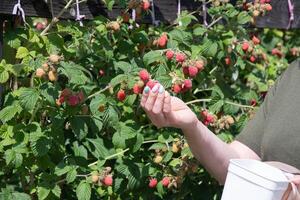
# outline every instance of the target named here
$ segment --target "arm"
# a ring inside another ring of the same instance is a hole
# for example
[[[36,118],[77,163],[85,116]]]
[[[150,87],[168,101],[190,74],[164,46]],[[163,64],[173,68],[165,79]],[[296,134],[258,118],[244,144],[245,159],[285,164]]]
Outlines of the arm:
[[[235,141],[230,144],[225,143],[221,140],[204,125],[198,120],[196,116],[183,101],[175,97],[171,97],[169,93],[165,91],[161,85],[157,84],[152,89],[145,87],[141,101],[141,105],[154,125],[158,127],[174,127],[182,129],[185,136],[194,155],[207,170],[222,184],[225,182],[229,160],[233,158],[239,158],[260,159],[257,154],[245,145],[237,141]]]

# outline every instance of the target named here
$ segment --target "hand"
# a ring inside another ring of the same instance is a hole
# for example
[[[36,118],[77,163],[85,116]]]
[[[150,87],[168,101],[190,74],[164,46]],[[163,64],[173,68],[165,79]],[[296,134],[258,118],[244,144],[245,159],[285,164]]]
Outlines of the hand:
[[[173,127],[183,129],[183,130],[188,128],[193,127],[197,124],[198,120],[195,114],[183,101],[176,97],[172,97],[168,92],[164,90],[163,86],[158,83],[151,89],[147,86],[145,87],[141,101],[141,106],[145,111],[147,115],[155,126],[159,128],[164,127]]]

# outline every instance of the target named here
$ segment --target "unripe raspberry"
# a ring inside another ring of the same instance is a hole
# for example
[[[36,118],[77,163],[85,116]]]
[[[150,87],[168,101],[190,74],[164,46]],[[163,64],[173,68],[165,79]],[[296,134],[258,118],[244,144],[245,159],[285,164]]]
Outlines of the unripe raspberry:
[[[175,142],[173,142],[172,147],[172,152],[174,153],[178,153],[180,150],[178,146]]]
[[[177,94],[181,92],[182,88],[179,84],[174,84],[172,88],[173,92]]]
[[[155,178],[151,178],[149,182],[149,185],[147,185],[151,188],[155,188],[157,184],[157,179]]]
[[[83,102],[85,97],[83,92],[81,90],[77,95],[79,102],[80,103],[82,103]]]
[[[39,31],[43,30],[45,27],[45,25],[43,23],[39,22],[36,24],[36,29]]]
[[[57,73],[56,73],[53,71],[49,71],[48,73],[48,77],[50,81],[56,81],[57,79]]]
[[[120,26],[119,22],[115,21],[113,21],[107,24],[107,29],[111,30],[116,32],[120,30]]]
[[[205,68],[204,67],[205,64],[203,60],[197,60],[195,63],[195,67],[197,67],[199,71],[201,71]]]
[[[225,59],[225,63],[226,65],[230,65],[231,64],[231,60],[230,57],[226,57]]]
[[[242,45],[242,49],[245,53],[247,51],[249,47],[249,43],[248,42],[244,42]]]
[[[252,39],[253,44],[256,45],[260,44],[260,42],[259,38],[258,38],[255,36],[253,36]]]
[[[254,10],[252,14],[253,14],[254,17],[258,17],[260,15],[260,11],[258,10]]]
[[[164,177],[161,182],[164,187],[168,187],[170,183],[170,178],[168,177]]]
[[[103,181],[102,181],[105,186],[112,186],[113,182],[113,179],[111,175],[108,175],[104,177]]]
[[[168,39],[167,35],[165,33],[160,37],[159,37],[157,42],[158,46],[162,48],[166,46]]]
[[[174,52],[172,50],[168,50],[166,53],[166,57],[168,60],[172,60],[174,56]]]
[[[157,157],[156,155],[153,161],[158,164],[161,163],[162,159],[163,161],[163,157],[161,155],[157,155]]]
[[[256,61],[256,57],[252,55],[249,60],[253,63]]]
[[[176,56],[176,62],[181,63],[183,63],[185,61],[186,57],[184,53],[177,53]]]
[[[234,120],[233,117],[229,116],[226,118],[226,122],[230,125],[234,124]]]
[[[61,59],[61,57],[60,56],[55,54],[51,54],[49,57],[49,61],[54,64],[58,64],[58,63]]]
[[[38,68],[35,73],[36,77],[41,78],[44,76],[45,76],[46,73],[45,72],[42,68]]]
[[[139,80],[137,83],[137,85],[141,88],[143,88],[145,84],[142,80]]]
[[[99,179],[99,176],[97,174],[93,174],[91,178],[93,183],[97,183]]]
[[[137,83],[135,85],[134,83],[133,89],[133,93],[136,94],[140,94],[142,91],[142,87],[141,89]]]
[[[189,79],[184,80],[184,81],[183,85],[184,83],[184,88],[189,89],[193,88],[192,87],[192,81]]]
[[[150,76],[150,75],[146,69],[144,69],[139,72],[139,76],[142,81],[147,82],[149,80]]]
[[[57,106],[61,106],[62,105],[61,98],[57,99],[56,100],[56,104]]]
[[[150,2],[147,0],[143,0],[142,2],[142,6],[143,10],[147,11],[150,7]]]
[[[120,89],[117,94],[117,99],[120,101],[124,101],[126,97],[126,94],[124,90],[122,89]]]
[[[198,73],[198,68],[194,66],[189,66],[188,69],[190,78],[191,77],[195,77]]]
[[[42,64],[42,68],[46,73],[49,69],[49,65],[47,63],[43,63],[45,64]]]
[[[69,106],[73,106],[73,107],[79,104],[79,100],[77,95],[72,95],[68,98],[67,103]]]

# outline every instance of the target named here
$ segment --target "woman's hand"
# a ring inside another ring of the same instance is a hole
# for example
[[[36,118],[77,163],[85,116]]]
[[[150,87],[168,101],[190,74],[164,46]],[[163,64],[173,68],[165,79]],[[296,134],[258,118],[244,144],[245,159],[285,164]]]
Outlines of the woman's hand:
[[[174,127],[182,129],[188,129],[195,126],[197,124],[198,120],[195,114],[183,101],[178,98],[170,96],[168,92],[164,90],[163,86],[158,83],[151,89],[147,86],[145,87],[141,101],[141,106],[145,111],[147,115],[155,126],[159,128],[164,127]]]

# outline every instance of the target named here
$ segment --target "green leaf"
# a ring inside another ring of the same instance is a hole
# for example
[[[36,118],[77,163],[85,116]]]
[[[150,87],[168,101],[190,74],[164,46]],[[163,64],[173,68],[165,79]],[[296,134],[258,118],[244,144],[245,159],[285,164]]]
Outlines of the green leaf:
[[[110,154],[108,150],[105,146],[103,141],[104,140],[100,138],[94,139],[89,139],[88,137],[87,141],[89,141],[92,145],[93,143],[94,148],[93,148],[94,150],[93,151],[90,147],[91,152],[95,157],[99,159],[99,158],[103,158],[103,159],[109,156]]]
[[[19,153],[12,149],[9,149],[5,151],[5,156],[6,164],[8,165],[12,163],[17,168],[21,166],[23,161],[23,157],[22,154]]]
[[[77,138],[80,140],[84,139],[87,136],[88,132],[88,126],[84,119],[79,117],[74,117],[70,119],[70,121],[71,127]]]
[[[19,47],[17,51],[16,58],[18,59],[22,59],[28,56],[29,54],[29,50],[28,52],[27,48],[23,47]]]
[[[21,106],[27,110],[30,111],[34,109],[39,98],[39,92],[34,88],[20,88],[19,91],[20,93],[19,98]]]
[[[153,63],[158,62],[164,61],[164,57],[162,56],[162,52],[159,50],[155,50],[157,51],[150,51],[144,55],[143,60],[145,65],[147,66]]]
[[[104,115],[102,114],[104,113],[99,111],[99,106],[101,105],[105,106],[107,102],[107,99],[105,95],[104,94],[100,94],[96,96],[91,100],[89,107],[90,107],[90,111],[91,111],[93,115],[99,116],[100,115]]]
[[[249,22],[250,22],[251,18],[251,16],[247,13],[249,12],[243,11],[241,12],[240,12],[237,18],[237,22],[240,24],[245,24]]]
[[[4,83],[8,81],[9,77],[9,75],[8,71],[4,70],[1,72],[0,73],[0,83]]]
[[[51,148],[51,140],[48,138],[44,136],[41,137],[36,140],[31,141],[31,145],[32,151],[34,155],[39,157],[42,156],[46,155],[49,151]]]
[[[51,188],[51,192],[57,197],[60,198],[61,194],[61,187],[60,189],[59,185],[55,185],[55,186],[52,190]]]
[[[122,82],[127,81],[128,77],[128,75],[124,74],[120,74],[118,75],[111,80],[110,83],[112,87],[114,87]]]
[[[31,198],[28,194],[24,193],[17,192],[13,192],[12,195],[12,200],[31,200]],[[0,196],[1,198],[1,194]]]
[[[77,172],[76,168],[72,168],[67,174],[66,179],[68,184],[73,182],[76,178]]]
[[[90,200],[91,196],[91,188],[89,183],[88,183],[84,180],[82,180],[79,184],[76,189],[76,195],[78,199],[79,200]]]
[[[8,122],[10,120],[15,117],[16,114],[21,112],[22,110],[22,109],[18,102],[14,103],[13,105],[4,107],[0,112],[0,120],[4,123]]]
[[[38,195],[38,199],[41,200],[43,200],[47,198],[50,192],[50,189],[48,188],[42,187],[38,187],[37,191]]]
[[[132,65],[130,63],[122,61],[118,61],[120,62],[114,62],[115,69],[120,69],[125,73],[130,73],[133,69]]]

